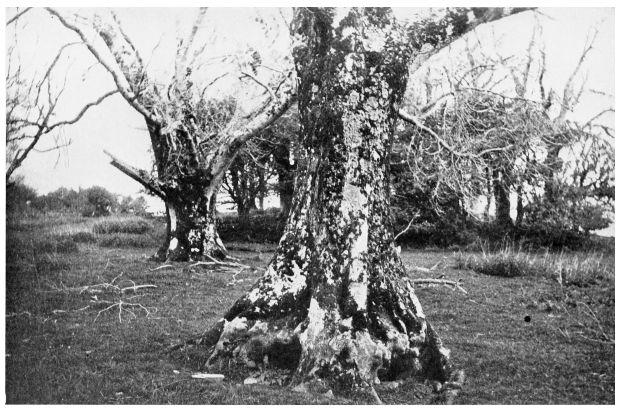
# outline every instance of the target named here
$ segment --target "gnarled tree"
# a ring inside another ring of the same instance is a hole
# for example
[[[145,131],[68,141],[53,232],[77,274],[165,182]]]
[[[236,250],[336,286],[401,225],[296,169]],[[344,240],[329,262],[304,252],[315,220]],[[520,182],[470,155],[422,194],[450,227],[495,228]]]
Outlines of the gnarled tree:
[[[150,171],[137,169],[112,156],[112,165],[141,184],[149,191],[163,200],[166,204],[167,230],[165,241],[155,256],[159,259],[175,261],[206,258],[227,258],[227,252],[217,233],[215,218],[215,199],[227,169],[247,140],[255,136],[288,109],[294,97],[292,86],[286,77],[272,77],[270,82],[263,82],[256,76],[256,68],[261,56],[253,52],[250,58],[239,64],[240,74],[263,92],[263,97],[253,110],[247,112],[233,100],[216,100],[208,95],[208,90],[221,76],[206,81],[198,75],[199,61],[206,45],[195,45],[195,38],[205,18],[206,9],[200,9],[187,35],[178,41],[172,77],[164,84],[150,75],[148,65],[122,25],[118,16],[112,12],[110,20],[96,14],[90,25],[79,24],[56,9],[47,9],[66,27],[76,33],[92,54],[112,76],[120,93],[134,109],[143,116],[149,133],[155,162],[156,175],[151,175]]]
[[[449,353],[426,318],[394,245],[389,211],[389,152],[399,104],[406,86],[410,60],[424,47],[439,47],[479,23],[504,16],[508,9],[477,10],[475,14],[465,9],[452,10],[440,18],[430,18],[407,27],[399,25],[389,9],[352,9],[338,16],[333,9],[303,9],[296,10],[294,26],[300,44],[293,50],[297,71],[301,140],[293,204],[284,234],[265,274],[246,295],[238,300],[219,323],[203,337],[202,343],[215,345],[207,364],[212,370],[227,364],[232,357],[252,367],[261,362],[292,369],[290,384],[313,382],[343,390],[371,386],[378,381],[419,374],[443,382],[450,379]]]

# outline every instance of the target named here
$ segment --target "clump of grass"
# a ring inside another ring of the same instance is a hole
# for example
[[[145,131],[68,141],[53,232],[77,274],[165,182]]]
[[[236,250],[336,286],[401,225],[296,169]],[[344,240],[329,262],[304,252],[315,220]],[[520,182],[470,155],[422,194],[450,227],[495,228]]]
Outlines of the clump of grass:
[[[65,254],[72,253],[77,253],[79,250],[77,244],[71,239],[67,237],[63,236],[53,236],[51,237],[44,238],[34,244],[33,249],[35,252],[54,253],[61,253]]]
[[[463,268],[470,269],[483,274],[504,277],[515,277],[528,275],[530,268],[530,261],[525,258],[523,253],[519,252],[513,252],[508,249],[492,254],[483,252],[481,256],[470,256],[463,260],[457,261],[458,267]]]
[[[584,286],[613,280],[614,272],[604,260],[603,253],[582,253],[570,255],[563,253],[548,253],[540,254],[524,251],[519,248],[507,247],[498,252],[492,253],[484,252],[480,255],[472,255],[466,256],[462,253],[456,254],[456,269],[470,269],[476,272],[488,275],[503,277],[535,276],[554,280],[562,284]]]
[[[97,234],[114,234],[118,233],[135,234],[144,234],[153,230],[152,224],[142,219],[134,218],[128,218],[126,219],[107,219],[97,222],[93,227],[93,232]]]
[[[47,255],[44,257],[36,257],[34,260],[34,267],[39,275],[59,271],[69,271],[71,268],[71,264],[67,261],[63,259]]]
[[[77,231],[79,232],[71,233],[69,237],[76,243],[92,243],[96,242],[96,239],[95,235],[90,232],[86,231]]]
[[[560,282],[569,285],[583,286],[607,282],[613,282],[614,278],[614,273],[609,264],[605,262],[603,254],[599,253],[589,253],[586,254],[567,256],[563,254],[555,255],[546,258],[547,270],[547,277],[553,277]]]
[[[146,235],[138,234],[134,234],[112,233],[114,234],[109,234],[99,239],[99,245],[103,247],[131,247],[144,248],[153,246],[153,241],[151,237]]]

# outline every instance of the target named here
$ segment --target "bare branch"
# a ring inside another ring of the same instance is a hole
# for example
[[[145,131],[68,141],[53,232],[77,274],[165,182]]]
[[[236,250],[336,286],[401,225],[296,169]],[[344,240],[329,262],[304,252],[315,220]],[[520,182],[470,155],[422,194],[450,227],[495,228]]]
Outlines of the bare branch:
[[[158,121],[158,119],[155,115],[139,102],[137,97],[130,84],[125,74],[122,73],[118,62],[112,63],[98,50],[93,39],[81,28],[71,23],[55,9],[47,7],[46,9],[49,13],[58,18],[61,23],[67,28],[76,33],[94,57],[100,62],[113,78],[118,90],[131,106],[144,116],[147,120]]]
[[[415,125],[419,128],[433,137],[440,145],[451,153],[458,156],[463,156],[463,154],[458,152],[452,147],[444,140],[434,131],[422,123],[419,119],[414,116],[409,114],[402,109],[397,109],[398,116],[405,121],[411,123]]]
[[[18,20],[21,16],[33,8],[31,7],[26,7],[21,11],[11,18],[6,22],[6,26],[8,26],[12,23]]]
[[[73,124],[80,120],[89,109],[100,104],[107,98],[119,92],[117,88],[104,94],[97,99],[85,105],[73,118],[66,120],[57,122],[51,125],[45,129],[46,134],[47,133],[60,126]]]
[[[256,83],[265,89],[270,96],[272,101],[276,101],[276,96],[273,90],[267,85],[259,80],[258,78],[251,74],[244,71],[241,72],[242,75],[251,79]]]
[[[104,150],[104,153],[109,156],[112,160],[110,164],[122,172],[142,185],[151,192],[162,199],[165,199],[166,195],[165,191],[161,187],[159,181],[150,174],[146,170],[138,169],[124,162],[117,158],[108,151]]]

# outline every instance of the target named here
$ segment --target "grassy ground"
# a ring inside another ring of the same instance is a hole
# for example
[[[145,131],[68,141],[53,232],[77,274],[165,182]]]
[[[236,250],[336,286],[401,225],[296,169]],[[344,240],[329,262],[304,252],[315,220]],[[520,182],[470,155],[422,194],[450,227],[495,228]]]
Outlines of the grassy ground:
[[[10,222],[7,226],[6,398],[8,403],[227,404],[369,403],[364,396],[324,399],[276,387],[228,382],[216,384],[190,378],[209,354],[193,349],[165,354],[164,349],[206,329],[256,280],[269,260],[271,249],[239,242],[229,245],[235,255],[254,268],[237,274],[206,271],[183,263],[155,271],[160,265],[145,258],[156,250],[160,228],[157,224],[137,241],[132,233],[115,232],[112,245],[107,235],[92,232],[97,220],[63,216],[54,218]],[[614,403],[614,257],[601,255],[600,262],[611,274],[592,281],[561,284],[553,279],[534,276],[498,277],[477,273],[463,261],[463,255],[440,251],[403,251],[403,258],[413,277],[441,277],[460,280],[468,295],[445,287],[419,287],[418,293],[428,317],[451,350],[453,362],[467,373],[466,386],[455,402],[467,404],[552,403]],[[408,404],[427,403],[433,398],[428,386],[409,382],[394,390],[378,390],[384,403]],[[148,285],[158,288],[128,289],[135,285]],[[438,264],[430,273],[418,268],[429,268]],[[119,312],[118,300],[125,304]]]

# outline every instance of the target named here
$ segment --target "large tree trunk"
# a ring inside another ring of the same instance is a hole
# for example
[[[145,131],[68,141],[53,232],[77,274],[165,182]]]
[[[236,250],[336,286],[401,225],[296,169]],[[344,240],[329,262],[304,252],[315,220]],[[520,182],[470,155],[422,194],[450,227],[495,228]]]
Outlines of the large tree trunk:
[[[164,242],[155,255],[156,259],[164,261],[181,261],[211,259],[226,259],[229,255],[217,232],[216,223],[214,197],[198,197],[194,200],[166,200],[166,211],[167,227]]]
[[[519,185],[517,189],[517,203],[515,225],[518,228],[520,228],[522,224],[524,215],[523,192],[523,188],[522,185]]]
[[[200,260],[213,258],[224,259],[228,256],[226,249],[217,233],[215,211],[215,199],[224,176],[214,176],[206,169],[211,162],[198,155],[196,139],[189,137],[187,133],[181,131],[164,134],[160,125],[151,121],[146,121],[156,162],[159,183],[163,192],[162,198],[166,205],[167,234],[162,245],[154,257],[160,260],[175,261]],[[216,154],[212,159],[218,158]]]
[[[561,173],[563,162],[559,155],[562,148],[562,138],[552,138],[558,144],[547,144],[547,153],[543,165],[545,172],[545,178],[544,191],[546,200],[551,204],[555,204],[557,193],[555,189],[556,180],[556,176]]]
[[[166,206],[166,232],[163,243],[152,258],[163,261],[181,261],[211,259],[226,259],[229,255],[217,232],[215,212],[215,201],[217,192],[221,183],[221,176],[205,176],[200,173],[186,176],[173,172],[170,166],[166,164],[166,158],[163,152],[162,140],[153,141],[153,148],[156,159],[158,175],[156,179],[147,171],[135,168],[106,152],[112,159],[111,164],[127,175],[141,184],[150,192],[163,200]],[[148,129],[153,129],[151,124]]]
[[[305,43],[294,51],[299,80],[298,92],[302,131],[295,196],[284,234],[265,274],[244,297],[238,300],[208,337],[207,342],[218,341],[207,364],[212,369],[222,368],[232,358],[251,367],[261,363],[289,368],[291,384],[310,382],[346,389],[371,386],[378,381],[418,375],[445,382],[449,374],[448,352],[426,318],[394,245],[389,208],[389,154],[396,118],[395,106],[402,96],[407,78],[408,45],[391,37],[395,32],[390,11],[372,9],[354,10],[337,25],[330,10],[304,10],[298,11],[297,24]]]
[[[278,182],[277,189],[279,197],[281,214],[288,217],[291,207],[293,198],[294,186],[294,179],[295,165],[290,163],[290,155],[289,146],[281,143],[274,152],[274,161],[276,169]]]
[[[494,189],[496,220],[496,224],[502,229],[506,231],[510,230],[513,226],[512,220],[510,214],[510,191],[506,181],[505,173],[500,170],[496,170],[494,174]]]
[[[280,203],[280,211],[283,216],[288,216],[292,205],[293,197],[294,186],[293,175],[293,170],[287,171],[283,169],[279,168],[278,171],[278,191]]]

